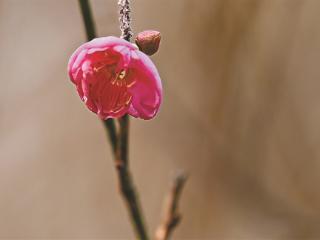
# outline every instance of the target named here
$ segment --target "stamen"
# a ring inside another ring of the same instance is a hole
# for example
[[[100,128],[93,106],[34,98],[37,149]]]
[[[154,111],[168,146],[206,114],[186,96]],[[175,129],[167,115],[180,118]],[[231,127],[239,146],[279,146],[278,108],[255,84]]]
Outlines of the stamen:
[[[131,102],[132,97],[131,95],[125,103],[125,105],[129,105]]]
[[[133,81],[125,86],[127,86],[127,88],[128,88],[132,87],[136,82],[137,81]]]
[[[122,69],[119,71],[115,71],[115,69],[105,65],[103,66],[99,66],[95,65],[94,70],[98,75],[101,79],[100,85],[101,86],[97,85],[98,89],[100,89],[99,98],[97,101],[103,110],[104,113],[108,112],[111,113],[116,114],[124,110],[131,103],[132,99],[131,94],[127,92],[127,85],[129,85],[128,81],[130,77],[129,75],[128,69]],[[130,85],[132,84],[130,81]]]
[[[123,70],[119,73],[118,77],[119,79],[123,79],[126,75],[126,71],[124,70]]]
[[[93,70],[96,72],[100,71],[101,69],[105,67],[106,66],[101,65],[103,66],[98,67],[94,67]]]
[[[111,83],[112,85],[116,84],[118,86],[122,86],[126,84],[124,79],[126,75],[126,71],[125,70],[121,70],[116,76],[116,77],[111,80]]]

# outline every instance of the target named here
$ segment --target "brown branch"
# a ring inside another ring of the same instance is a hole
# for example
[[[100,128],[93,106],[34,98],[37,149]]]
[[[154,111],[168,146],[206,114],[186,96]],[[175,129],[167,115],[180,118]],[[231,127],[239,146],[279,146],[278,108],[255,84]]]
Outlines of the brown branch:
[[[175,178],[172,185],[170,192],[165,203],[164,215],[163,218],[162,222],[156,231],[156,237],[155,235],[156,240],[168,240],[173,231],[180,221],[181,220],[181,216],[178,210],[178,205],[181,193],[185,183],[187,179],[186,175],[183,173],[179,173]]]
[[[126,115],[118,120],[108,119],[103,121],[105,127],[111,144],[115,160],[115,164],[118,174],[120,189],[129,211],[130,217],[136,233],[137,239],[144,240],[149,240],[146,232],[141,209],[131,176],[128,163],[128,143],[129,121],[128,115]],[[129,42],[132,35],[130,24],[130,19],[129,12],[130,14],[129,0],[119,0],[120,12],[120,21],[121,37]],[[82,15],[86,31],[87,40],[91,40],[96,37],[94,23],[89,2],[88,0],[79,0]],[[117,122],[119,126],[115,126]]]
[[[85,27],[87,39],[89,41],[95,38],[96,36],[95,26],[90,5],[88,1],[89,0],[79,0],[79,4],[81,11],[83,20]]]
[[[90,41],[96,37],[96,33],[94,21],[89,1],[87,0],[79,0],[79,5],[81,10],[83,21],[85,27],[86,35],[87,40]],[[112,148],[113,152],[115,152],[116,138],[116,130],[115,123],[113,119],[105,119],[107,120],[103,120],[103,123],[107,132]]]
[[[149,240],[146,230],[144,219],[138,198],[129,169],[128,156],[128,145],[129,123],[129,117],[130,116],[126,115],[119,119],[118,118],[119,129],[117,138],[117,142],[115,152],[115,162],[118,173],[119,180],[121,193],[128,208],[132,223],[134,227],[137,238],[141,240]],[[119,16],[121,35],[122,38],[130,42],[132,35],[131,27],[130,8],[130,0],[118,0],[119,10]]]
[[[119,125],[119,129],[117,139],[117,146],[115,154],[115,160],[116,168],[118,172],[119,184],[121,193],[128,208],[132,223],[134,227],[137,238],[141,240],[145,240],[149,239],[145,227],[144,220],[141,209],[137,194],[135,190],[132,178],[129,170],[128,157],[128,139],[129,121],[129,117],[130,116],[126,115],[118,120]]]

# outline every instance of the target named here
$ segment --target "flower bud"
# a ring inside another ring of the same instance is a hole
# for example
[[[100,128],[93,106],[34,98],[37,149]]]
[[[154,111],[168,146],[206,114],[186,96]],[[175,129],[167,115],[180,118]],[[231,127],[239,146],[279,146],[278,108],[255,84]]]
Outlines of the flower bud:
[[[150,56],[157,52],[158,51],[161,38],[160,32],[152,30],[145,30],[147,31],[140,32],[137,36],[135,41],[136,43],[139,48],[139,50]]]

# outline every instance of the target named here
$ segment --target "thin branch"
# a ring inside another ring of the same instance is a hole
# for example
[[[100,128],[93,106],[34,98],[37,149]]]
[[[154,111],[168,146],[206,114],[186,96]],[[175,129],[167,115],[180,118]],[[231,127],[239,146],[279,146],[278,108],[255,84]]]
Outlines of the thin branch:
[[[79,4],[81,11],[83,20],[85,27],[87,40],[89,41],[95,38],[96,36],[95,26],[90,5],[88,0],[79,0]],[[104,125],[108,135],[112,148],[113,152],[115,152],[116,146],[116,130],[115,123],[113,119],[106,119],[108,120],[103,120]]]
[[[165,203],[164,216],[162,222],[158,228],[156,232],[156,237],[155,235],[156,240],[168,240],[170,237],[173,231],[180,221],[181,220],[181,216],[178,210],[178,205],[181,193],[185,183],[187,179],[186,175],[183,173],[179,173],[175,178],[172,185],[170,192]]]
[[[129,42],[133,34],[131,27],[131,22],[130,11],[131,13],[130,4],[130,0],[119,0],[118,2],[119,8],[120,6],[119,15],[120,16],[119,18],[121,34],[121,37]]]
[[[144,219],[137,194],[135,190],[132,178],[129,170],[128,153],[128,145],[129,123],[129,117],[130,116],[126,115],[118,120],[119,126],[119,130],[117,140],[117,146],[115,154],[116,158],[115,158],[118,174],[120,185],[121,192],[128,208],[130,214],[131,220],[134,226],[135,231],[137,238],[141,240],[145,240],[149,239],[146,230]],[[130,6],[130,0],[118,0],[119,10],[119,16],[121,34],[121,38],[122,38],[130,42],[131,38],[133,34],[131,29]]]
[[[93,20],[92,15],[91,9],[88,0],[79,0],[79,4],[80,6],[83,19],[85,27],[87,39],[89,41],[96,37],[95,29],[95,25]]]
[[[116,151],[117,137],[116,132],[116,128],[114,119],[105,119],[107,120],[102,120],[108,136],[112,149],[112,152],[115,153]]]
[[[136,235],[138,239],[145,240],[149,239],[146,230],[144,222],[144,218],[142,212],[137,194],[135,190],[133,180],[129,169],[128,154],[128,139],[129,121],[129,117],[130,116],[126,115],[118,120],[119,126],[119,131],[117,139],[118,140],[117,145],[115,162],[118,173],[120,188],[122,194],[125,202],[128,208],[132,223],[134,227]]]
[[[112,146],[116,167],[118,174],[120,189],[129,211],[130,217],[136,233],[137,238],[141,240],[149,240],[146,232],[142,213],[131,175],[129,170],[128,157],[128,143],[129,121],[128,115],[125,116],[117,120],[118,126],[118,132],[115,124],[115,120],[109,119],[103,121],[108,134],[109,139]],[[122,33],[121,36],[124,40],[130,41],[132,34],[130,23],[130,14],[129,0],[120,0],[119,2],[120,12],[120,28]],[[79,0],[84,23],[88,40],[91,40],[96,37],[94,24],[89,3],[88,0]]]

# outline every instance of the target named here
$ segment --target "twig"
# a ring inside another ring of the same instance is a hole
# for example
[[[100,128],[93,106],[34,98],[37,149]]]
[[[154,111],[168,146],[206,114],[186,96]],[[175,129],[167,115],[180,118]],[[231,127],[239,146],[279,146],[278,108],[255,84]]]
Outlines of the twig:
[[[129,123],[129,117],[130,116],[126,115],[118,120],[119,126],[119,130],[116,153],[116,164],[118,171],[119,175],[120,188],[125,201],[128,207],[133,225],[134,225],[137,238],[143,240],[147,240],[148,236],[145,227],[144,220],[138,199],[131,176],[129,169],[128,156],[128,145]],[[131,28],[130,8],[130,4],[129,0],[118,0],[119,10],[119,16],[121,35],[122,38],[130,42],[131,38],[133,34]]]
[[[92,15],[91,9],[88,0],[79,0],[79,4],[80,6],[83,19],[85,27],[87,39],[89,41],[96,37],[95,29],[95,25],[93,20]]]
[[[134,186],[129,169],[128,156],[128,145],[129,123],[129,117],[130,116],[126,115],[119,119],[118,118],[119,129],[116,153],[115,152],[116,159],[115,157],[117,167],[120,185],[121,192],[123,196],[129,210],[130,216],[135,229],[136,235],[138,239],[145,240],[149,239],[146,230],[144,219],[138,198]],[[121,34],[121,38],[122,38],[130,42],[131,38],[133,34],[131,29],[130,6],[130,0],[118,0],[119,10],[119,18]]]
[[[164,216],[162,222],[158,228],[156,232],[156,240],[168,240],[173,231],[180,221],[181,220],[181,216],[179,212],[178,211],[178,205],[181,193],[184,185],[187,179],[186,175],[183,173],[179,173],[175,178],[172,185],[170,192],[165,203]]]
[[[112,149],[112,151],[114,154],[114,156],[116,151],[117,137],[116,128],[114,119],[107,119],[102,121],[105,127]]]
[[[90,5],[88,0],[79,0],[79,3],[85,27],[87,40],[89,41],[96,37],[95,25],[93,19],[91,10]],[[113,152],[115,152],[116,144],[116,130],[115,123],[113,119],[106,119],[108,120],[103,120],[104,125],[107,131],[108,136],[111,144]]]
[[[119,18],[120,25],[121,35],[122,38],[128,41],[130,41],[131,38],[133,34],[131,27],[131,22],[130,11],[131,13],[130,4],[130,0],[119,0],[118,3],[118,4],[120,8],[119,13],[120,17]]]
[[[115,164],[118,174],[120,189],[129,211],[130,216],[136,233],[137,239],[144,240],[148,240],[148,236],[145,227],[142,213],[131,175],[129,170],[128,157],[128,143],[129,121],[128,114],[117,120],[118,126],[118,132],[115,124],[115,120],[111,119],[104,120],[104,125],[107,131],[110,142],[111,143],[115,161]],[[130,19],[129,12],[130,14],[129,0],[119,1],[120,11],[120,28],[122,33],[121,36],[124,40],[130,41],[132,34],[130,23]],[[88,40],[90,40],[96,37],[94,24],[89,3],[88,0],[79,0]]]
[[[125,116],[117,120],[118,126],[118,132],[115,124],[115,120],[109,119],[103,121],[105,128],[106,128],[113,152],[115,161],[115,165],[118,172],[119,183],[121,192],[128,208],[131,219],[138,239],[143,240],[147,240],[149,239],[147,234],[142,213],[131,175],[129,170],[128,155],[128,144],[129,122],[129,118],[127,114]],[[156,235],[156,240],[168,240],[172,232],[182,218],[178,212],[178,202],[183,187],[187,177],[183,174],[179,174],[175,179],[173,186],[169,195],[164,218],[162,223],[157,230]],[[120,21],[121,37],[129,42],[133,34],[130,23],[131,24],[129,0],[119,0],[118,4],[120,8],[119,15],[120,13]],[[95,28],[90,7],[88,0],[79,0],[79,2],[82,14],[88,41],[96,37]]]
[[[132,223],[134,227],[137,238],[141,240],[145,240],[149,239],[145,228],[144,219],[138,198],[137,194],[135,190],[132,178],[130,173],[128,159],[128,139],[129,121],[129,117],[130,116],[126,115],[118,120],[119,125],[119,129],[117,147],[115,155],[116,156],[115,161],[118,172],[119,181],[120,185],[120,189],[126,204],[128,208]]]

